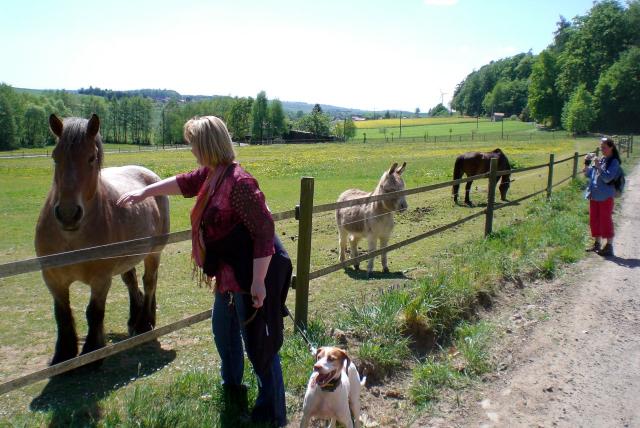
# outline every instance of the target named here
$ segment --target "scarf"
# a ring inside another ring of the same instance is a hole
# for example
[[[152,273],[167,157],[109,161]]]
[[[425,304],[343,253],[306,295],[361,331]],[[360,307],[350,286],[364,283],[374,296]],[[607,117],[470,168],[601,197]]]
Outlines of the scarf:
[[[209,168],[209,172],[197,195],[196,202],[191,212],[190,217],[191,222],[193,274],[199,273],[199,285],[203,282],[210,283],[210,278],[205,278],[202,274],[202,268],[204,264],[206,251],[204,240],[204,231],[202,227],[203,216],[209,202],[213,196],[230,164],[226,165],[219,164],[213,169]]]

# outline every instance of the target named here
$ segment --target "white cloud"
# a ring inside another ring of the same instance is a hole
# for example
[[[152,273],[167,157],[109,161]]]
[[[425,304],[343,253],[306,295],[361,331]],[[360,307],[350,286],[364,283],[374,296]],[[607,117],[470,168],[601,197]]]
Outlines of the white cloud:
[[[429,6],[453,6],[457,4],[459,0],[424,0],[424,3]]]

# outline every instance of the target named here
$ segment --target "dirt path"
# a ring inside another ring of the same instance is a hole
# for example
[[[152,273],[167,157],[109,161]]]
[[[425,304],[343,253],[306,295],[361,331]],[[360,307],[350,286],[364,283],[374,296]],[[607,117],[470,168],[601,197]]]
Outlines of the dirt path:
[[[477,390],[466,392],[462,405],[442,404],[438,416],[422,418],[412,426],[527,427],[640,427],[640,213],[640,189],[630,183],[640,183],[640,166],[627,179],[628,186],[621,209],[616,212],[617,237],[615,245],[616,257],[605,260],[594,254],[571,269],[571,273],[545,285],[534,302],[523,302],[520,308],[511,307],[503,318],[505,335],[500,356],[502,369]]]

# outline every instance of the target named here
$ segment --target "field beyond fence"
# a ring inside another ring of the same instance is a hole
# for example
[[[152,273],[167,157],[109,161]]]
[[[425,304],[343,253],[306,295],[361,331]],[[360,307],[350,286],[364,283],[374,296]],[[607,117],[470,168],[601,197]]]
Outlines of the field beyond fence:
[[[454,228],[460,231],[460,227],[477,218],[484,217],[484,234],[491,233],[496,211],[509,207],[516,208],[524,201],[540,194],[545,194],[550,197],[554,188],[576,176],[579,164],[579,153],[565,150],[563,156],[550,155],[545,161],[522,167],[517,155],[511,157],[517,167],[512,171],[514,182],[514,195],[508,203],[496,204],[492,185],[487,185],[487,181],[495,183],[501,173],[494,169],[489,173],[473,178],[477,181],[474,198],[482,204],[476,209],[457,209],[463,213],[452,221],[422,230],[412,230],[411,224],[404,221],[408,216],[427,215],[430,211],[417,209],[400,219],[396,241],[385,250],[395,250]],[[328,218],[339,205],[331,203],[314,204],[314,199],[326,200],[326,190],[320,186],[320,192],[314,192],[314,179],[302,179],[300,187],[300,201],[297,207],[291,207],[275,214],[274,218],[280,223],[285,222],[286,226],[278,227],[295,263],[296,268],[295,291],[295,321],[302,326],[307,325],[309,308],[309,281],[316,280],[347,267],[356,261],[326,265],[327,256],[315,247],[316,234],[325,232]],[[118,341],[106,348],[80,357],[74,361],[67,362],[6,382],[0,385],[0,394],[50,376],[124,350],[209,318],[208,309],[194,315],[168,323],[152,332],[122,341]],[[134,247],[129,244],[116,244],[99,249],[83,250],[73,253],[8,263],[0,266],[1,290],[7,292],[21,282],[14,274],[38,283],[38,277],[30,273],[48,266],[76,263],[87,256],[96,258],[121,255],[133,250],[139,251],[150,244],[141,239]],[[449,192],[453,181],[444,181],[409,188],[401,193],[406,196],[420,197],[423,203],[431,200],[429,194],[444,190]],[[518,180],[535,179],[538,183],[530,192],[517,190]],[[46,346],[39,348],[46,357],[51,349],[52,335],[50,325],[45,340],[38,339]],[[165,258],[180,258],[184,263],[184,245],[178,244],[177,251],[169,249]],[[178,243],[186,239],[188,233],[176,232],[164,238],[169,242]],[[382,249],[370,254],[365,254],[357,260],[365,260],[381,253]],[[38,317],[39,322],[51,323],[50,314],[43,317],[41,313]],[[180,306],[183,312],[194,306],[182,300]],[[14,338],[8,346],[19,346],[19,338]],[[593,141],[584,141],[583,147],[593,147]],[[179,264],[174,260],[167,260],[169,266],[175,267]],[[410,145],[408,152],[415,154],[415,145]],[[317,240],[322,247],[326,245],[326,239]],[[632,153],[631,143],[625,147],[627,152]],[[186,269],[182,266],[178,273],[183,275]],[[81,299],[76,305],[82,306],[86,301]],[[463,179],[456,182],[462,184],[470,179]],[[434,149],[428,149],[432,155],[438,152]],[[421,170],[416,161],[416,174]],[[317,296],[311,295],[311,305]],[[370,184],[362,187],[372,187],[371,180],[367,179]],[[378,146],[385,153],[384,144]],[[419,180],[411,180],[408,184],[414,184]],[[7,331],[0,336],[7,339]],[[400,194],[385,196],[390,199]],[[254,151],[254,159],[260,152]],[[389,161],[383,161],[377,163],[383,165]],[[319,287],[327,285],[323,280]],[[329,252],[330,259],[336,255]],[[22,308],[27,302],[17,305]],[[277,206],[282,206],[282,202],[276,202]],[[396,252],[390,254],[391,261]],[[319,289],[314,285],[316,295]],[[21,321],[26,322],[30,318],[25,318]],[[118,296],[120,302],[124,296]],[[412,164],[409,158],[409,169]],[[9,326],[5,324],[3,331]]]

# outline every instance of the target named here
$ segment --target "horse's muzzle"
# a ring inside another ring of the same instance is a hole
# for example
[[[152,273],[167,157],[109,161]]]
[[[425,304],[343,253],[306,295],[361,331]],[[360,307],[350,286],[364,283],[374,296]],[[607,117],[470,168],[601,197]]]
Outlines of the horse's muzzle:
[[[59,204],[54,207],[54,215],[64,230],[70,231],[77,230],[80,222],[83,216],[83,210],[81,206],[77,205],[69,207],[61,208]]]

